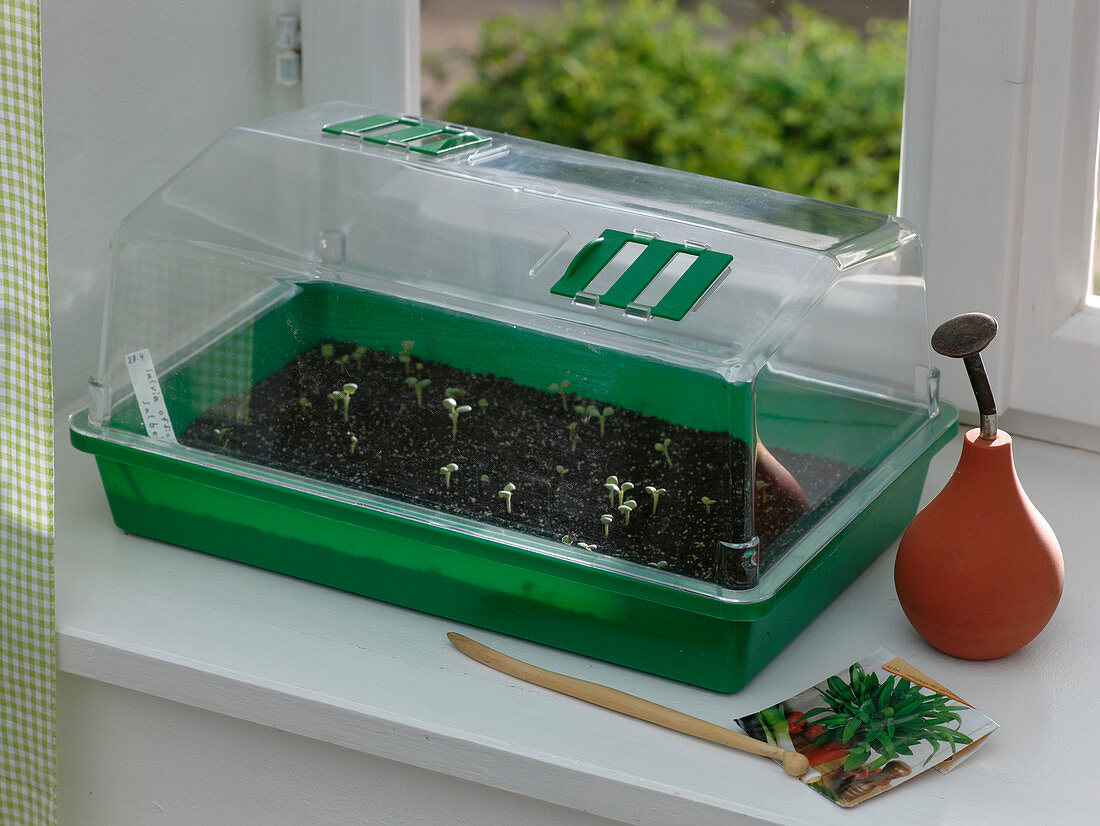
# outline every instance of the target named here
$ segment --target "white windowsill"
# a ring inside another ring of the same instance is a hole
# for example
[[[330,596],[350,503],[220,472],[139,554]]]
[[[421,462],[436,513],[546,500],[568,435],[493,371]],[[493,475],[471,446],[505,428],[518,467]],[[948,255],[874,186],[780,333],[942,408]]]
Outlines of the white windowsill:
[[[1023,484],[1059,534],[1066,559],[1067,587],[1059,611],[1043,635],[1017,655],[987,663],[960,662],[932,650],[912,630],[899,609],[892,585],[892,548],[879,559],[740,694],[721,695],[122,533],[111,523],[93,460],[69,446],[66,421],[57,419],[57,523],[56,564],[59,664],[62,671],[618,820],[642,824],[815,823],[963,823],[1082,822],[1080,801],[1092,786],[1091,751],[1078,735],[1083,710],[1091,707],[1100,667],[1091,653],[1100,621],[1089,583],[1100,582],[1100,559],[1094,549],[1100,488],[1100,455],[1028,440],[1016,439],[1016,461]],[[856,810],[844,811],[796,784],[773,763],[656,728],[505,677],[464,658],[445,641],[445,632],[456,628],[524,660],[624,690],[722,724],[793,694],[881,645],[932,675],[1003,725],[984,749],[949,776],[931,772]],[[925,500],[948,478],[960,451],[958,438],[934,460]]]

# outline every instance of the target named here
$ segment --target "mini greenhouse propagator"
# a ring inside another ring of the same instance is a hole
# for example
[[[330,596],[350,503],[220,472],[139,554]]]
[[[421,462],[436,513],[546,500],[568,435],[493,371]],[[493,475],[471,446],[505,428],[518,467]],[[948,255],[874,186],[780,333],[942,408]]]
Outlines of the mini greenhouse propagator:
[[[116,233],[99,369],[90,384],[90,406],[71,419],[73,443],[96,456],[116,523],[125,530],[722,691],[738,690],[901,532],[915,512],[930,457],[954,432],[955,412],[937,401],[936,373],[929,369],[919,240],[896,218],[495,134],[332,103],[231,130],[133,213]]]

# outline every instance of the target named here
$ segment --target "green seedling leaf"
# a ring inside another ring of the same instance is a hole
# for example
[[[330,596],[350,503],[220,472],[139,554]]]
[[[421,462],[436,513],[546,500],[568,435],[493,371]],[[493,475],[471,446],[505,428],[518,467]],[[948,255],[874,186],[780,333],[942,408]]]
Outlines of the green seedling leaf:
[[[636,509],[637,505],[636,500],[630,499],[619,505],[618,510],[624,517],[624,526],[628,526],[629,524],[631,513]]]
[[[580,438],[577,432],[577,422],[573,422],[567,425],[568,439],[571,445],[572,452],[576,452],[577,444],[580,442]]]
[[[446,488],[449,490],[451,486],[451,475],[455,472],[459,470],[459,466],[457,464],[452,462],[440,468],[439,473],[444,476]]]
[[[654,446],[654,450],[663,456],[669,467],[674,466],[670,456],[670,449],[671,439],[666,437],[663,441],[657,442]]]
[[[444,399],[442,403],[447,412],[452,424],[452,438],[457,438],[457,428],[459,415],[463,413],[469,412],[473,409],[468,405],[458,405],[454,398],[449,397]]]
[[[508,513],[512,513],[512,495],[516,488],[516,486],[512,483],[507,483],[502,490],[498,491],[498,497],[504,499],[506,503],[506,508]]]
[[[423,406],[423,390],[431,384],[431,380],[427,378],[421,379],[411,376],[405,379],[405,383],[409,388],[413,389],[416,394],[418,406]]]
[[[644,491],[652,497],[652,509],[651,513],[655,514],[657,510],[659,497],[668,493],[665,489],[652,486],[645,486]]]
[[[568,412],[568,407],[566,389],[570,386],[570,382],[567,378],[562,380],[563,381],[550,384],[548,389],[553,393],[555,393],[561,396],[563,411]]]
[[[589,406],[585,412],[599,421],[600,437],[603,438],[605,434],[605,429],[606,419],[616,411],[611,407],[605,407],[602,411],[594,406]]]
[[[615,505],[616,494],[620,494],[620,500],[621,498],[621,491],[619,486],[617,477],[610,476],[604,484],[604,487],[609,491],[609,503],[613,508]]]

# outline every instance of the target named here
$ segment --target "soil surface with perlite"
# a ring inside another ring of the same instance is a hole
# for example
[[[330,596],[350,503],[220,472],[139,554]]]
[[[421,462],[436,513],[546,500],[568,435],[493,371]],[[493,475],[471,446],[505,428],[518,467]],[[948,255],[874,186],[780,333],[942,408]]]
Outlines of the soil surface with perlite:
[[[196,418],[180,437],[183,444],[546,538],[557,542],[728,586],[752,584],[754,565],[766,566],[788,546],[796,525],[850,474],[850,467],[818,457],[772,450],[780,471],[777,478],[758,461],[755,478],[746,473],[747,445],[727,434],[700,431],[617,408],[600,421],[607,404],[568,393],[569,387],[539,390],[493,375],[468,373],[440,363],[361,349],[345,343],[329,342],[299,356],[251,389],[246,406],[234,398]],[[761,548],[745,569],[729,550],[719,566],[719,541],[738,543],[744,539],[744,492],[751,483],[755,489],[755,525]],[[606,484],[614,476],[623,496]]]

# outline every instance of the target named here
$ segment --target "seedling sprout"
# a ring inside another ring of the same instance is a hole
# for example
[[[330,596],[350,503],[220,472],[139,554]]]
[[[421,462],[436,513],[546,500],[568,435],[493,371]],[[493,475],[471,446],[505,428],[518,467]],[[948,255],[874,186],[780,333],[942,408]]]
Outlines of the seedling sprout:
[[[658,502],[659,497],[667,493],[666,489],[662,488],[657,488],[653,486],[645,486],[644,491],[652,497],[652,513],[655,514],[657,510]]]
[[[567,426],[568,436],[572,451],[575,452],[577,445],[580,441],[580,438],[577,432],[578,426],[576,422],[572,422]]]
[[[552,383],[548,388],[551,392],[559,394],[562,400],[563,411],[568,411],[566,391],[566,388],[570,386],[570,382],[568,379],[564,379],[559,383]]]
[[[327,360],[331,360],[334,354],[334,345],[327,343],[321,345],[320,351],[323,358]]]
[[[617,491],[619,503],[620,505],[624,504],[623,499],[624,495],[634,488],[634,484],[628,481],[625,481],[620,484],[619,490]]]
[[[637,507],[637,502],[632,499],[628,499],[617,508],[624,518],[624,526],[628,526],[631,514]]]
[[[449,491],[451,484],[451,474],[459,470],[458,465],[452,462],[440,468],[439,473],[444,476],[445,484],[446,487]]]
[[[454,398],[448,397],[442,401],[443,406],[447,409],[448,415],[452,422],[452,438],[457,438],[457,434],[458,418],[461,413],[469,412],[473,409],[468,405],[458,405]]]
[[[602,439],[605,434],[605,426],[606,418],[615,412],[614,408],[609,406],[600,410],[594,405],[590,405],[586,410],[587,416],[594,417],[598,420],[600,429],[600,435]]]
[[[398,361],[404,365],[405,369],[406,375],[410,375],[410,367],[412,359],[411,352],[415,345],[415,342],[410,340],[401,341],[402,352],[397,355]]]
[[[604,486],[609,492],[609,503],[613,508],[615,505],[615,498],[616,494],[619,494],[620,502],[621,504],[621,491],[619,485],[619,477],[611,475],[605,481]]]
[[[504,499],[506,503],[506,508],[508,513],[512,513],[512,504],[511,502],[512,494],[515,489],[515,485],[512,483],[507,483],[502,490],[498,491],[498,497]]]
[[[350,397],[358,390],[358,385],[354,383],[346,383],[339,389],[328,394],[327,398],[333,402],[333,407],[334,411],[339,410],[340,404],[343,403],[343,416],[346,423],[349,419],[349,411]]]
[[[350,443],[350,448],[349,453],[354,455],[358,445],[359,441],[357,437],[353,434],[349,433]]]
[[[312,407],[312,404],[309,399],[304,396],[298,398],[298,402],[302,409]]]
[[[704,506],[708,515],[711,511],[711,508],[717,501],[706,496],[701,496],[700,501]]]
[[[354,383],[345,383],[339,392],[341,395],[340,397],[343,403],[343,414],[346,423],[349,419],[349,410],[350,398],[358,389],[358,385]]]
[[[614,518],[612,514],[604,514],[600,516],[600,521],[603,526],[604,532],[605,537],[609,536],[609,528],[612,523]]]
[[[489,403],[487,399],[483,398],[480,398],[477,403],[478,408],[483,411],[489,407]]]
[[[597,549],[596,545],[584,542],[577,542],[577,546],[591,552]]]
[[[456,399],[464,397],[467,393],[464,389],[457,387],[449,387],[444,390],[444,396],[452,397]]]
[[[659,442],[654,445],[654,450],[663,455],[670,468],[674,465],[671,459],[669,450],[671,439],[666,437],[662,442]]]
[[[760,493],[760,504],[767,504],[769,496],[768,490],[771,486],[771,483],[764,480],[757,480],[755,483],[755,490]]]
[[[422,406],[423,400],[423,390],[430,385],[431,380],[426,378],[419,380],[412,376],[405,379],[406,385],[415,391],[417,399],[418,406]]]
[[[486,484],[490,483],[490,478],[488,474],[482,474],[480,477],[480,482]]]

